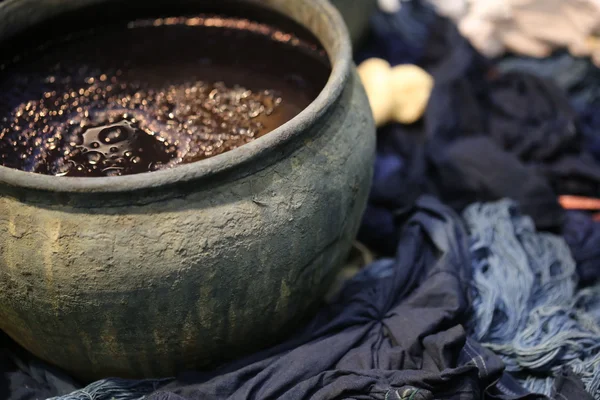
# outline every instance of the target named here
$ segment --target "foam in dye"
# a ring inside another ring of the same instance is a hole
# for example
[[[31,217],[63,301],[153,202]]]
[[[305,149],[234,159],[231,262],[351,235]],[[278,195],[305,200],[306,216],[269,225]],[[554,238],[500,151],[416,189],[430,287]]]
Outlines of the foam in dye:
[[[0,165],[49,175],[90,177],[126,175],[169,168],[180,164],[193,162],[231,150],[264,135],[293,118],[317,96],[328,78],[330,69],[324,52],[316,46],[269,26],[241,19],[212,16],[200,16],[136,21],[87,30],[35,46],[33,51],[25,52],[0,65]]]

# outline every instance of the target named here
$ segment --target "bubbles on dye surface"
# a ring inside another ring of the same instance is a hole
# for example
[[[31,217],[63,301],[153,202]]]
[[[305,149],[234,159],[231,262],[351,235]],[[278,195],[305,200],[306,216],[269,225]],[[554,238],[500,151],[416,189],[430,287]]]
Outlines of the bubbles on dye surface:
[[[110,144],[120,142],[127,139],[128,137],[127,131],[119,126],[115,126],[113,127],[109,127],[102,130],[99,134],[99,138],[102,143],[106,144]]]
[[[161,89],[148,88],[137,82],[118,83],[117,75],[102,74],[97,78],[75,76],[68,80],[53,80],[50,91],[46,91],[42,98],[22,103],[9,112],[0,125],[0,147],[2,164],[10,167],[61,176],[111,176],[153,171],[173,166],[179,163],[192,162],[224,152],[244,144],[265,133],[264,118],[271,116],[283,100],[270,90],[254,92],[238,86],[228,87],[220,82],[212,84],[200,81],[168,86]],[[36,84],[33,76],[30,84]]]
[[[175,156],[166,151],[165,146],[152,135],[139,128],[137,124],[131,121],[124,119],[111,124],[85,128],[81,135],[79,143],[69,155],[64,158],[68,162],[58,171],[63,176],[116,176],[149,171],[150,165],[157,162],[167,163]]]
[[[3,95],[0,99],[0,165],[27,171],[62,176],[116,176],[165,169],[178,164],[192,162],[216,155],[243,145],[265,134],[297,114],[295,105],[288,110],[280,92],[272,90],[251,90],[245,87],[178,77],[176,63],[165,64],[171,69],[174,79],[150,84],[130,73],[129,68],[150,68],[146,62],[133,67],[128,60],[118,60],[108,68],[65,62],[50,64],[34,63],[25,69],[16,68],[14,74],[0,83]],[[290,35],[274,36],[272,28],[251,22],[222,18],[216,35],[224,35],[229,28],[237,31],[254,28],[253,34],[266,36],[275,41],[297,45],[302,42]],[[181,24],[186,30],[214,20],[200,18],[163,20],[161,26]],[[203,54],[198,56],[204,66],[212,55]],[[67,58],[74,53],[64,53]]]

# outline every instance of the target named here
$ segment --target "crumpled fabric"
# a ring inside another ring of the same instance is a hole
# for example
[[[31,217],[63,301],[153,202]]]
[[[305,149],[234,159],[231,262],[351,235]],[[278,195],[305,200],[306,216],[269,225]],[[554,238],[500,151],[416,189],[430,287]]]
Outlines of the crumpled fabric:
[[[74,390],[63,395],[52,397],[46,400],[140,400],[144,398],[149,394],[158,390],[174,380],[172,378],[154,379],[137,380],[114,378],[107,378],[92,383],[80,389]]]
[[[513,155],[523,164],[538,170],[547,180],[556,194],[575,194],[593,197],[600,196],[600,166],[584,146],[585,140],[577,125],[577,115],[564,94],[551,81],[526,73],[511,72],[494,77],[476,80],[461,78],[445,86],[436,86],[431,96],[425,119],[428,139],[442,152],[445,145],[474,136],[490,137],[501,150]],[[454,123],[443,122],[448,104],[458,104],[463,111],[453,114]],[[464,98],[468,99],[465,106]]]
[[[419,63],[434,76],[436,85],[430,99],[424,122],[426,134],[430,141],[446,142],[475,135],[491,136],[502,149],[517,156],[522,163],[537,165],[541,172],[547,175],[550,183],[559,194],[567,193],[594,196],[600,195],[600,170],[588,147],[587,133],[580,122],[580,115],[571,103],[568,93],[549,79],[538,76],[536,71],[504,71],[481,58],[458,33],[454,27],[442,21],[430,25],[428,45]],[[576,83],[568,89],[583,95],[588,81]],[[594,73],[589,80],[600,81],[598,71],[594,68]],[[446,50],[439,51],[442,43]]]
[[[528,57],[512,56],[501,59],[494,66],[501,72],[523,72],[536,75],[551,80],[566,94],[578,115],[576,122],[578,130],[582,133],[583,138],[582,147],[593,156],[596,162],[595,169],[600,161],[600,107],[600,70],[587,59],[583,58],[576,58],[565,52],[560,52],[551,57],[540,59]],[[597,279],[600,267],[600,223],[594,221],[585,213],[572,211],[566,214],[562,232],[563,236],[569,245],[577,266],[580,284],[587,285]],[[567,176],[565,180],[570,181],[572,177]]]
[[[532,74],[514,72],[501,74],[498,78],[491,80],[489,91],[489,104],[488,108],[490,116],[488,128],[491,136],[502,148],[523,160],[530,160],[541,162],[559,157],[566,151],[577,151],[576,144],[576,114],[570,105],[568,99],[560,89],[550,81]]]
[[[563,236],[571,250],[571,253],[577,265],[577,273],[579,278],[579,282],[583,287],[593,283],[597,280],[600,273],[600,222],[593,221],[591,217],[585,213],[577,211],[569,211],[566,216],[562,231]]]
[[[600,102],[586,105],[582,110],[581,108],[579,121],[581,130],[585,138],[585,147],[594,157],[597,162],[600,163],[600,112],[599,114],[600,106]]]
[[[589,287],[578,291],[575,264],[567,244],[561,237],[550,234],[536,232],[533,222],[529,217],[522,215],[514,202],[508,199],[493,203],[480,203],[469,206],[463,213],[470,235],[473,272],[472,287],[474,313],[470,322],[473,337],[502,358],[508,371],[512,372],[529,390],[551,396],[555,388],[555,378],[567,367],[580,377],[589,393],[600,399],[600,285]]]
[[[432,8],[421,2],[410,2],[392,14],[380,11],[376,12],[371,16],[370,35],[365,45],[357,55],[355,60],[357,65],[369,58],[381,58],[386,60],[393,66],[400,64],[414,64],[421,56],[426,44],[429,26],[437,20],[437,16]]]
[[[420,129],[395,124],[381,128],[377,138],[377,156],[375,161],[373,181],[368,204],[362,222],[358,236],[362,243],[382,255],[391,256],[395,254],[404,211],[409,210],[421,194],[430,192],[427,187],[428,181],[423,179],[425,168],[424,148],[419,137]]]
[[[60,394],[66,394],[77,389],[80,385],[70,378],[60,370],[32,357],[16,344],[4,332],[0,331],[0,399],[20,400],[43,399]]]
[[[560,52],[550,57],[541,59],[536,58],[512,56],[503,58],[496,63],[496,68],[501,72],[527,72],[553,81],[568,97],[570,102],[578,114],[578,128],[582,132],[584,140],[584,148],[593,155],[596,161],[600,163],[600,112],[600,68],[596,67],[588,58],[576,58],[565,52]]]
[[[562,396],[569,398],[580,395],[584,387],[580,379],[568,368],[564,368],[558,373],[556,375],[553,386],[553,393],[551,397],[555,399],[562,398]],[[593,397],[588,394],[586,398],[592,399]]]
[[[561,233],[568,217],[556,198],[562,194],[576,194],[591,197],[600,197],[600,167],[591,150],[589,129],[585,129],[576,99],[589,99],[595,95],[569,73],[571,58],[538,77],[535,73],[536,67],[525,69],[496,66],[481,57],[446,19],[437,17],[437,22],[427,24],[426,45],[417,63],[433,75],[436,82],[423,120],[410,126],[395,124],[379,128],[374,182],[368,206],[359,234],[359,239],[381,254],[393,254],[402,220],[397,218],[398,211],[410,206],[414,199],[425,193],[437,196],[458,211],[477,201],[493,201],[507,197],[517,201],[524,213],[532,217],[538,229]],[[577,260],[586,284],[600,278],[600,268],[593,268],[592,264],[600,265],[600,257],[584,263]],[[574,252],[584,249],[589,255],[597,245],[591,234],[578,241],[568,240]],[[559,79],[558,84],[548,77],[557,71],[566,75],[555,74]],[[400,12],[409,13],[411,8],[405,7],[404,3]],[[571,231],[565,231],[565,236],[572,236]],[[394,39],[403,40],[402,34]]]
[[[512,55],[498,59],[493,65],[500,73],[517,72],[524,72],[553,81],[556,86],[567,95],[572,105],[577,109],[586,104],[598,102],[600,98],[600,69],[584,57],[575,57],[564,51],[559,51],[548,57],[542,58]]]

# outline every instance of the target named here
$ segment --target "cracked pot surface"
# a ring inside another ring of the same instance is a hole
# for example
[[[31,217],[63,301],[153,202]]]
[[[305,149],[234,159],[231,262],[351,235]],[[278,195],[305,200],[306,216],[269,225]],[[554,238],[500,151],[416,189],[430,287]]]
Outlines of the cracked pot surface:
[[[169,376],[185,368],[209,366],[270,345],[294,328],[326,291],[349,250],[365,206],[371,179],[375,144],[374,125],[366,97],[352,65],[349,39],[340,17],[326,0],[267,0],[260,2],[241,0],[234,3],[259,5],[284,14],[306,27],[321,41],[333,64],[330,79],[318,98],[294,119],[265,136],[225,154],[169,170],[112,178],[55,178],[0,167],[0,327],[30,352],[86,381],[108,376],[137,377]],[[113,0],[9,0],[0,4],[0,45],[14,35],[48,19],[91,5],[114,4]],[[169,5],[194,5],[201,11],[205,1],[171,0]],[[128,3],[133,8],[168,2],[134,0]]]

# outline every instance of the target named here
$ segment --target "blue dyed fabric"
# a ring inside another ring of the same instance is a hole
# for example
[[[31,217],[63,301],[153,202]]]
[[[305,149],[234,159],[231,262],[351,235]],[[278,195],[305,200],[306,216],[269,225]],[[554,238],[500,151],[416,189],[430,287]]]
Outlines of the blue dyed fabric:
[[[374,168],[374,174],[370,197],[363,219],[358,238],[369,247],[384,255],[392,256],[395,252],[399,235],[399,229],[404,221],[401,217],[404,211],[411,208],[419,196],[429,192],[427,186],[429,182],[424,179],[425,164],[424,149],[419,134],[419,127],[407,127],[396,124],[381,128],[377,138],[377,155]]]
[[[600,102],[595,103],[590,103],[583,106],[579,109],[579,126],[585,138],[585,147],[595,158],[600,163]]]
[[[140,400],[144,398],[149,394],[156,391],[174,380],[170,378],[151,380],[153,379],[141,380],[133,380],[113,378],[96,381],[83,388],[71,392],[63,396],[52,397],[47,400]]]
[[[467,208],[463,215],[470,233],[473,274],[472,282],[473,304],[473,314],[470,323],[473,337],[502,358],[508,371],[512,372],[530,390],[551,396],[555,387],[555,379],[565,367],[569,367],[583,382],[588,392],[600,399],[600,285],[578,290],[575,263],[565,240],[555,235],[536,232],[533,222],[529,217],[521,215],[514,201],[504,200],[494,203],[474,204]]]
[[[495,68],[502,73],[516,72],[518,73],[523,72],[536,75],[543,78],[551,80],[565,93],[576,108],[586,104],[594,103],[600,101],[600,71],[588,58],[576,57],[571,56],[568,52],[558,52],[547,58],[539,58],[520,56],[507,56],[499,60],[495,64]]]
[[[560,52],[550,57],[541,59],[535,58],[515,56],[505,57],[496,64],[498,70],[504,72],[527,72],[551,80],[568,96],[569,100],[578,113],[579,117],[578,125],[585,139],[585,148],[594,156],[596,160],[600,162],[600,70],[588,58],[576,58],[565,52]]]
[[[571,250],[573,256],[577,264],[577,268],[580,284],[584,285],[588,285],[596,281],[600,272],[600,222],[593,221],[590,216],[582,212],[575,211],[571,211],[567,213],[563,227],[562,233]]]
[[[556,194],[576,194],[594,197],[600,196],[600,166],[585,147],[585,139],[578,126],[578,115],[572,107],[566,95],[551,81],[530,74],[513,72],[494,76],[464,76],[441,86],[436,85],[431,95],[424,119],[428,141],[434,150],[429,156],[436,158],[443,156],[445,146],[477,136],[489,138],[500,150],[517,158],[518,162],[539,172]],[[485,158],[485,153],[471,156]]]
[[[550,61],[537,61],[507,58],[495,65],[481,57],[447,20],[437,17],[435,23],[422,24],[418,40],[426,44],[417,63],[433,74],[436,83],[423,119],[419,123],[409,126],[394,124],[379,129],[374,184],[359,236],[362,242],[384,255],[393,254],[403,220],[397,216],[422,194],[435,195],[459,212],[473,202],[511,198],[518,202],[524,213],[532,217],[538,229],[564,234],[575,256],[583,285],[600,279],[600,257],[596,235],[591,232],[589,216],[580,216],[579,221],[587,220],[585,231],[591,233],[576,235],[573,218],[560,207],[557,198],[560,193],[600,197],[600,164],[594,158],[596,146],[593,138],[598,137],[597,146],[600,150],[600,113],[590,109],[587,117],[576,108],[574,99],[594,99],[594,85],[600,85],[600,74],[597,70],[589,71],[589,61],[558,56]],[[406,42],[405,31],[397,30],[396,35]],[[403,12],[410,13],[412,9],[403,7]]]
[[[413,1],[405,4],[398,13],[390,14],[380,11],[376,11],[371,18],[370,36],[365,47],[358,52],[356,61],[360,62],[366,58],[375,57],[386,59],[393,65],[408,63],[416,63],[422,56],[428,37],[429,26],[436,21],[436,14],[431,8],[419,1]]]
[[[0,331],[0,399],[20,400],[43,399],[76,390],[80,385],[61,371],[31,356],[24,350],[15,344],[7,335]]]

